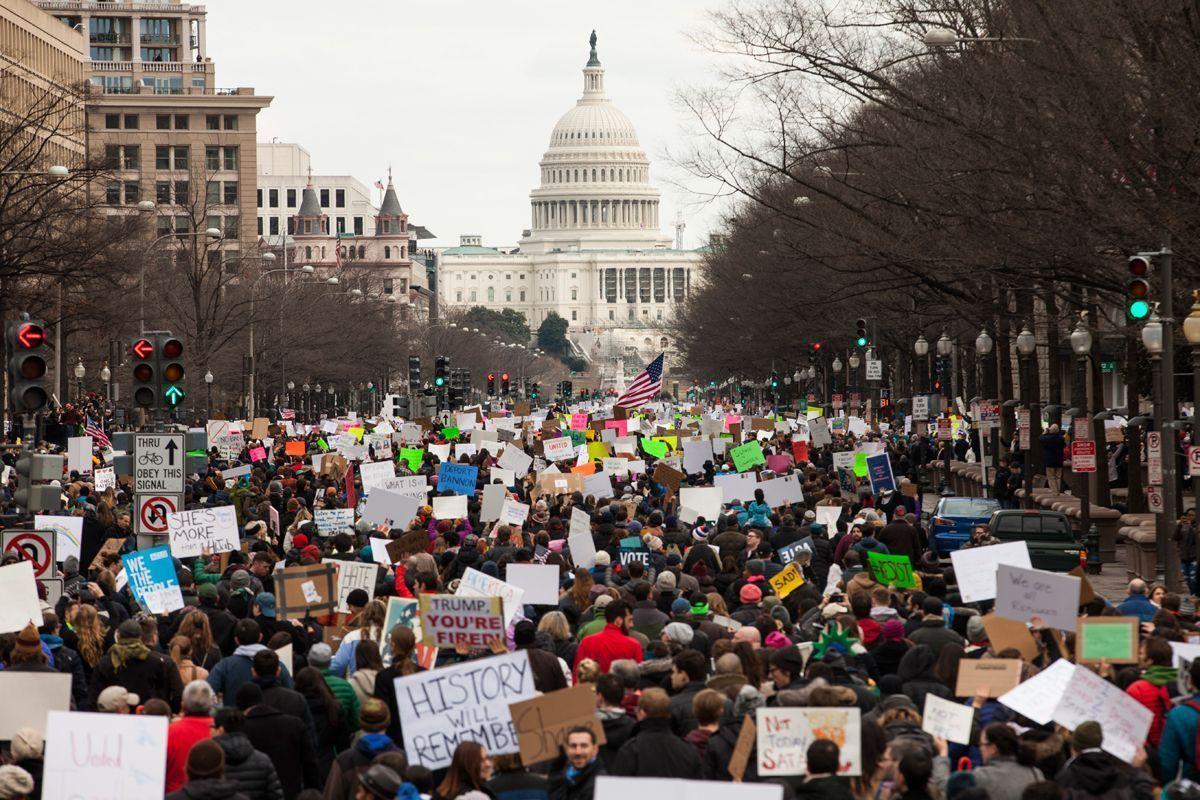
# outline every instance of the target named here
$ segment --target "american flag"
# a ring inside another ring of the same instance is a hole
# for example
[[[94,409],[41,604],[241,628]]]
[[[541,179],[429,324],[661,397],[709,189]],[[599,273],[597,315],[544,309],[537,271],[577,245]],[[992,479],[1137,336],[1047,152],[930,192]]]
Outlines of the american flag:
[[[634,409],[646,403],[660,392],[662,385],[662,378],[664,354],[661,354],[653,361],[638,375],[627,389],[617,400],[615,405],[628,409]]]
[[[340,244],[335,241],[334,251],[335,250],[336,267],[341,270],[342,264],[342,257],[341,253],[342,247]]]
[[[281,420],[290,421],[295,421],[295,410],[291,408],[279,408],[279,415]]]
[[[89,416],[87,416],[84,434],[92,437],[96,445],[100,447],[111,447],[111,441],[101,427]]]
[[[374,184],[375,188],[379,189],[380,191],[384,191],[385,187],[381,180],[377,180]]]

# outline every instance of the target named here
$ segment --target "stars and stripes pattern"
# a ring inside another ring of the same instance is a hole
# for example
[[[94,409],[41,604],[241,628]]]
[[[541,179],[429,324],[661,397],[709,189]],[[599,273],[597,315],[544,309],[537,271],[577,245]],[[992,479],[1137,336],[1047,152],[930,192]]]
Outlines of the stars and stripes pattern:
[[[664,361],[664,353],[655,358],[634,380],[621,396],[617,400],[615,405],[628,409],[634,409],[644,404],[661,392]]]
[[[84,434],[92,437],[95,444],[100,447],[107,448],[111,448],[111,441],[102,428],[89,416],[86,419]]]
[[[288,421],[295,421],[295,410],[291,408],[279,408],[279,416],[281,420]]]

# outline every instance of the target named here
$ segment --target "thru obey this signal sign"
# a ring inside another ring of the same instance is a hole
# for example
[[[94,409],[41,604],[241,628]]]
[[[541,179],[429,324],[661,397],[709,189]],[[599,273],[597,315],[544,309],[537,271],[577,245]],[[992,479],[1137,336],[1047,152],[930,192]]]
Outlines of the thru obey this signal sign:
[[[137,533],[160,535],[168,534],[167,516],[183,508],[182,496],[176,495],[140,495],[136,497],[137,515]]]

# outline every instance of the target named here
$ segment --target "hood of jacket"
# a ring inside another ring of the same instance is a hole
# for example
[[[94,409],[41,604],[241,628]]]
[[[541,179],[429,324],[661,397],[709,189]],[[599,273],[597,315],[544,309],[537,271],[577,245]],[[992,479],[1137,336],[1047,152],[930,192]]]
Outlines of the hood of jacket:
[[[898,667],[897,672],[902,681],[923,680],[934,681],[938,680],[932,671],[936,661],[936,657],[932,649],[926,645],[915,645],[902,657]]]
[[[1120,771],[1112,756],[1100,751],[1080,753],[1068,767],[1071,784],[1094,796],[1101,795],[1116,785],[1122,777]]]
[[[245,657],[249,659],[253,659],[254,655],[259,652],[268,649],[266,646],[260,643],[241,645],[234,650],[233,655]]]
[[[253,745],[245,734],[240,732],[222,734],[214,739],[224,751],[226,764],[242,764],[253,755],[254,751]]]

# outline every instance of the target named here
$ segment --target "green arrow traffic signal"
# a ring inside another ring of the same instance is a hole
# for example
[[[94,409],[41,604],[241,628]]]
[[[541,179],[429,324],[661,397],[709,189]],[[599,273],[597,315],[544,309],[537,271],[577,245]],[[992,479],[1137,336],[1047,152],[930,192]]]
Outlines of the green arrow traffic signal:
[[[164,392],[164,396],[168,404],[172,406],[178,405],[186,396],[185,392],[176,385],[170,385]]]

